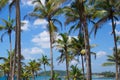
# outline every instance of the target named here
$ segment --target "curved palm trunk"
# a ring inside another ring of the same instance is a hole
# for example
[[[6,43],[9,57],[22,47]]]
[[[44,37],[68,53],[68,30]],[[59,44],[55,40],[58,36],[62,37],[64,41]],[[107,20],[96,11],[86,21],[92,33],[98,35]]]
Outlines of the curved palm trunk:
[[[84,62],[83,55],[81,55],[82,66],[83,76],[83,80],[85,80],[85,76],[84,67]]]
[[[115,29],[115,25],[114,21],[113,16],[111,17],[112,27],[114,39],[115,52],[115,57],[116,69],[116,80],[120,79],[117,77],[119,76],[118,71],[118,64],[117,60],[118,60],[117,48],[117,44],[116,40],[117,42],[116,37]]]
[[[66,68],[67,76],[67,80],[71,80],[69,78],[69,64],[68,57],[67,48],[65,48],[65,52],[66,60]]]
[[[15,52],[16,50],[15,54],[16,53],[18,57],[17,62],[18,63],[17,66],[18,67],[17,70],[17,80],[21,80],[20,76],[21,74],[21,62],[20,64],[21,60],[20,58],[21,56],[21,32],[20,19],[20,3],[19,2],[21,1],[17,0],[16,1],[16,37],[15,35],[16,39],[16,48]]]

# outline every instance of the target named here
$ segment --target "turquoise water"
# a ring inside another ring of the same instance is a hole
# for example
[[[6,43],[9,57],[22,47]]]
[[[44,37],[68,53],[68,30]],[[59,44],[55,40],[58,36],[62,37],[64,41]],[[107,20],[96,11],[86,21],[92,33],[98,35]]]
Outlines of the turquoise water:
[[[50,78],[51,77],[45,76],[47,77],[43,76],[39,76],[34,79],[36,80],[49,80]],[[113,78],[94,78],[91,80],[116,80]],[[0,80],[7,80],[5,76],[4,77],[0,77]],[[64,80],[63,77],[62,80]],[[31,78],[30,80],[32,80]]]

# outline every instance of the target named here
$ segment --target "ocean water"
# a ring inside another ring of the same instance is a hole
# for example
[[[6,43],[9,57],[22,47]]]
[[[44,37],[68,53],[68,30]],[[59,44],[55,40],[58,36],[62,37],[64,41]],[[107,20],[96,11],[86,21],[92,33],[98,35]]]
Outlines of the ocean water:
[[[51,78],[48,76],[39,76],[35,77],[35,80],[49,80]],[[116,80],[113,78],[94,78],[91,80]],[[6,80],[8,79],[4,76],[2,77],[0,77],[0,80]],[[64,80],[66,79],[62,78],[60,79]],[[33,78],[29,79],[32,80],[32,79]]]

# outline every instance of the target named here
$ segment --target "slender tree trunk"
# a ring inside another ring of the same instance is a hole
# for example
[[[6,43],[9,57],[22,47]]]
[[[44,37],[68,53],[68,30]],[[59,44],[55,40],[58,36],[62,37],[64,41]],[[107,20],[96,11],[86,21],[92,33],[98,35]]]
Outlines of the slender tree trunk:
[[[20,1],[18,0],[16,0],[16,50],[15,50],[18,58],[17,61],[17,80],[21,80],[21,76],[20,78],[21,74],[21,31],[20,18]]]
[[[82,9],[79,9],[79,13],[81,24],[83,28],[84,37],[85,45],[86,55],[85,53],[86,57],[86,70],[87,68],[86,72],[87,70],[86,74],[87,72],[86,76],[86,80],[92,80],[92,76],[91,63],[91,57],[90,50],[89,37],[88,31],[87,18],[84,5],[84,0],[78,0],[78,1],[81,5],[78,6]]]
[[[83,0],[79,0],[80,4],[81,2],[80,8],[81,8],[79,12],[80,17],[80,21],[83,23],[81,24],[83,27],[84,37],[85,45],[86,55],[85,53],[86,57],[86,70],[87,68],[86,72],[87,70],[86,74],[87,72],[86,76],[86,80],[92,80],[92,76],[91,63],[91,57],[90,50],[89,37],[88,31],[87,18],[84,5],[84,1]]]
[[[84,62],[83,55],[81,55],[82,66],[83,76],[83,80],[85,80],[85,76],[84,67]]]
[[[15,73],[16,63],[16,55],[14,51],[13,61],[12,74],[12,80],[14,80]]]
[[[50,29],[49,33],[50,37],[50,53],[51,65],[51,80],[54,80],[53,73],[53,56],[52,45],[52,41],[53,43],[52,38],[52,34]],[[50,20],[48,20],[49,24],[49,28],[51,25]]]
[[[119,80],[118,75],[119,77],[118,70],[118,64],[117,60],[118,60],[117,48],[117,44],[116,40],[117,42],[116,37],[115,29],[115,25],[114,21],[113,16],[111,17],[112,27],[113,32],[114,42],[115,54],[114,53],[115,57],[116,69],[116,80]]]
[[[9,76],[9,80],[13,79],[12,78],[12,46],[11,37],[11,33],[9,33],[9,37],[10,49],[10,69]]]
[[[92,80],[92,76],[91,63],[91,58],[90,51],[89,40],[88,29],[86,24],[84,27],[85,31],[84,29],[85,32],[84,33],[85,44],[86,56],[86,60],[87,74],[87,80]]]
[[[46,76],[46,72],[45,63],[44,65],[45,77]],[[46,77],[45,78],[45,80],[46,80]]]
[[[33,78],[33,80],[35,80],[34,72],[32,72]]]
[[[67,47],[65,50],[66,62],[66,68],[67,76],[67,80],[71,80],[69,78],[69,65],[68,56]]]

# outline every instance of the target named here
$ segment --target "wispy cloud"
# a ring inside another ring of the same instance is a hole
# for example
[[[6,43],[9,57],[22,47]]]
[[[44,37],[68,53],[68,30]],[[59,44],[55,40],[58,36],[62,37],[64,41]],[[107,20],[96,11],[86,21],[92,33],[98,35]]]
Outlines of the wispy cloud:
[[[36,3],[33,4],[33,1],[35,0],[21,0],[23,6],[34,6],[38,3],[34,4]],[[41,0],[42,4],[45,5],[45,0]]]
[[[78,64],[78,61],[74,60],[73,59],[70,63],[70,65],[74,65]]]
[[[116,21],[116,25],[120,25],[120,21]],[[109,24],[112,25],[111,21]]]
[[[34,47],[29,49],[27,48],[22,50],[22,53],[25,54],[42,54],[43,52],[43,50],[42,49],[37,47]]]
[[[104,51],[100,51],[98,52],[97,53],[97,57],[102,57],[106,55],[107,53]]]
[[[116,35],[120,35],[120,31],[116,30],[115,29]]]
[[[48,23],[45,19],[36,19],[33,24],[35,26],[41,25],[43,28],[47,28],[46,27]]]
[[[37,45],[43,48],[49,48],[50,46],[49,33],[46,31],[44,31],[40,33],[39,34],[34,36],[32,40],[32,42],[33,42]]]
[[[29,28],[30,24],[28,20],[27,20],[20,21],[24,24],[21,26],[21,29],[25,31],[29,30]]]
[[[32,55],[39,55],[44,53],[44,52],[41,48],[37,47],[31,47],[33,48],[28,48],[22,49],[22,55],[24,56],[25,60],[29,60],[32,59],[30,60],[36,59],[36,57]]]

